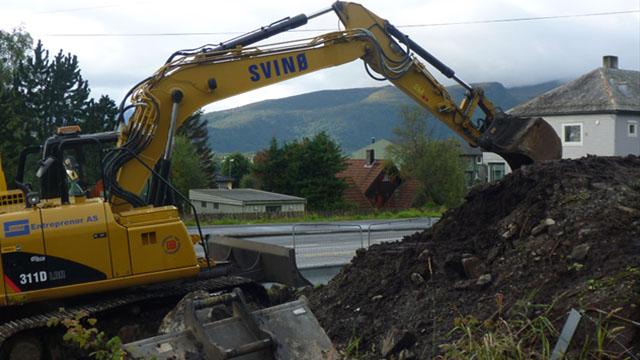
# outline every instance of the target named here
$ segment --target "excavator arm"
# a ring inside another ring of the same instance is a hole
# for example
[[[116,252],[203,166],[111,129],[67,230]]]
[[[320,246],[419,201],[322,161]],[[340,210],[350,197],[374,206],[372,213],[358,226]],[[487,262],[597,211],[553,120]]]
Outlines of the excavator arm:
[[[558,159],[562,157],[562,146],[559,138],[551,126],[541,118],[522,118],[510,116],[502,112],[486,97],[482,88],[473,87],[458,77],[454,71],[411,39],[388,21],[379,17],[359,4],[339,1],[333,5],[333,9],[347,29],[366,29],[373,34],[382,52],[382,56],[370,56],[363,58],[365,63],[434,115],[472,146],[480,146],[485,150],[498,153],[515,169],[535,161]],[[446,77],[453,80],[463,87],[466,93],[459,106],[451,97],[444,86],[435,79],[419,58],[427,62]],[[477,123],[472,122],[477,107],[484,113],[484,118]]]
[[[121,104],[121,119],[129,108],[134,111],[123,131],[117,148],[105,161],[105,180],[113,197],[112,202],[116,212],[149,204],[159,206],[168,203],[162,178],[168,176],[174,133],[193,112],[210,103],[316,71],[362,59],[378,78],[387,79],[472,145],[498,152],[506,158],[513,168],[535,161],[560,158],[560,141],[551,127],[541,119],[518,119],[502,114],[484,95],[482,89],[472,87],[459,79],[455,73],[388,22],[356,3],[336,2],[331,8],[309,16],[302,15],[284,19],[269,26],[214,47],[205,47],[177,52],[152,76],[146,79],[132,89],[125,99],[130,98],[131,105]],[[346,27],[344,31],[332,32],[313,38],[253,47],[249,45],[279,33],[305,24],[307,20],[333,10]],[[418,56],[467,89],[466,96],[459,105],[427,69]],[[154,166],[155,172],[145,200],[140,195],[150,175],[148,168]],[[485,118],[479,126],[471,121],[477,107],[485,113]]]

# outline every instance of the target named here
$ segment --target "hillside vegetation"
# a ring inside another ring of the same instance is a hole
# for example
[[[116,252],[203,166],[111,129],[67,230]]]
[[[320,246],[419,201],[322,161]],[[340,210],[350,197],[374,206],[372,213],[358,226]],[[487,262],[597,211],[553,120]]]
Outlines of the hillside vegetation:
[[[393,139],[393,130],[401,121],[400,107],[416,104],[393,86],[319,91],[280,99],[264,101],[228,110],[203,114],[209,125],[209,144],[216,153],[241,152],[252,152],[268,147],[271,138],[275,137],[280,141],[288,141],[312,136],[323,130],[339,143],[344,152],[350,152],[359,148],[370,142],[371,137]],[[496,82],[480,84],[485,90],[489,98],[505,110],[558,86],[561,82],[553,81],[529,86],[506,88],[501,84]],[[434,136],[438,138],[446,138],[454,135],[447,127],[433,120]],[[461,86],[450,86],[449,90],[456,99],[461,99],[463,92]]]

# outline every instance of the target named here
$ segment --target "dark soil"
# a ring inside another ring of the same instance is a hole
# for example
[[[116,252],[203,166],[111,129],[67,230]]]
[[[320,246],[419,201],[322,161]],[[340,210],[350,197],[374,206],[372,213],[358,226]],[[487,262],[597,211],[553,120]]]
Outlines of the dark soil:
[[[640,157],[629,156],[624,158],[594,157],[537,164],[525,167],[507,176],[501,182],[473,189],[461,206],[448,211],[434,227],[394,243],[375,245],[366,251],[362,251],[326,286],[313,290],[309,295],[314,313],[337,346],[343,348],[354,338],[361,338],[360,349],[369,352],[371,358],[380,359],[381,339],[393,328],[410,339],[405,346],[415,358],[428,359],[438,354],[440,344],[450,342],[460,335],[450,334],[456,317],[471,315],[482,321],[490,318],[514,316],[516,302],[525,299],[535,304],[550,304],[557,300],[551,317],[557,329],[561,329],[570,308],[585,310],[593,318],[598,318],[598,309],[606,312],[621,308],[616,314],[622,318],[639,321],[640,310]],[[625,322],[626,329],[617,339],[622,345],[634,349],[627,356],[640,356],[640,332],[638,327]],[[503,299],[503,307],[498,315],[497,297]],[[552,348],[557,339],[550,339]]]

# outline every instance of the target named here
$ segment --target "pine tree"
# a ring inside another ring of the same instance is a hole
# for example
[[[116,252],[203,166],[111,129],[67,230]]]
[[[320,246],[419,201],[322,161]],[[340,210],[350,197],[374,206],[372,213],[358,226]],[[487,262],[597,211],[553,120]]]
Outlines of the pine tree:
[[[207,121],[202,116],[202,111],[198,111],[192,115],[186,120],[178,131],[178,135],[188,138],[195,147],[199,156],[201,167],[206,177],[208,186],[211,187],[215,187],[215,175],[217,168],[214,158],[214,154],[208,144],[208,136]]]
[[[19,66],[15,79],[15,88],[20,95],[25,105],[29,130],[34,142],[41,143],[54,132],[57,127],[78,123],[86,114],[89,94],[88,82],[83,79],[80,72],[77,56],[69,54],[63,55],[62,49],[51,62],[49,56],[49,51],[44,49],[42,42],[38,41],[32,56],[29,56],[25,62]]]
[[[14,90],[14,84],[13,79],[20,63],[24,61],[32,44],[31,36],[27,33],[20,29],[15,29],[11,32],[0,31],[0,127],[3,131],[2,140],[0,144],[0,155],[4,161],[2,163],[10,187],[16,173],[19,154],[21,150],[28,142],[25,119],[21,115],[21,111],[25,108]]]
[[[80,123],[83,133],[93,133],[111,131],[115,130],[117,124],[116,117],[118,113],[118,109],[115,102],[108,95],[103,95],[97,102],[94,99],[90,99],[86,107],[86,112],[83,116],[83,118]]]

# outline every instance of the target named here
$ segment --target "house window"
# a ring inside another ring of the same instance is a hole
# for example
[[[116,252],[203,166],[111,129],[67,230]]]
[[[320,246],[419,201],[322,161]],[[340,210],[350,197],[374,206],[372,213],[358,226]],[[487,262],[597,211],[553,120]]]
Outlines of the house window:
[[[634,121],[628,121],[627,125],[628,131],[628,136],[631,137],[637,137],[638,135],[638,125],[637,121],[633,120]]]
[[[267,213],[277,213],[281,212],[281,208],[283,208],[279,205],[267,205],[265,210],[266,210]]]
[[[576,124],[563,124],[563,144],[568,145],[582,145],[582,123]]]
[[[489,181],[491,182],[501,180],[505,175],[506,170],[505,167],[505,163],[489,163]]]
[[[215,202],[213,204],[213,208],[215,209],[219,209],[219,203]]]
[[[480,155],[476,156],[476,164],[480,165],[481,163],[482,165],[482,157],[483,156]]]
[[[206,208],[207,207],[207,203],[205,201],[201,201],[201,206],[202,208]]]

